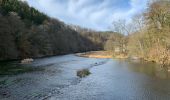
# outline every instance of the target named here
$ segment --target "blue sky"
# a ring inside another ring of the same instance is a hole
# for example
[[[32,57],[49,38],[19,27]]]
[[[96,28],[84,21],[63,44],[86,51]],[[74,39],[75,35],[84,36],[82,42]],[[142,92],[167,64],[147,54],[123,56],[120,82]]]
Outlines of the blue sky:
[[[83,27],[88,28],[94,29],[100,31],[104,31],[109,30],[109,28],[112,24],[112,22],[121,19],[126,20],[127,23],[131,21],[132,17],[137,14],[142,13],[145,9],[147,5],[147,0],[26,0],[30,6],[31,6],[37,9],[42,12],[43,12],[51,17],[56,18],[60,20],[66,22],[64,23],[70,24],[79,25]]]

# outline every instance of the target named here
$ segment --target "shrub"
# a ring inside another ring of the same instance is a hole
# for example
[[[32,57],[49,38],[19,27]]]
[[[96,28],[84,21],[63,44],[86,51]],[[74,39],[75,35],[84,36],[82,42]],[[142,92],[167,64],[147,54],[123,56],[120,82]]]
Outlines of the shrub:
[[[91,74],[89,70],[90,69],[83,69],[78,71],[77,72],[77,76],[81,78],[88,76],[90,74]]]

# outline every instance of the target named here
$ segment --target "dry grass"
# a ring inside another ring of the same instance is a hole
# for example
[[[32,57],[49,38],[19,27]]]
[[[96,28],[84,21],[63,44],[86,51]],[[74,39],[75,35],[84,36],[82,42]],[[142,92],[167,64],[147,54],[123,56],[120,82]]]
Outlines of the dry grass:
[[[78,56],[82,57],[95,58],[113,58],[113,54],[111,52],[107,51],[90,51],[92,52],[81,53],[75,54]]]
[[[119,59],[127,59],[129,57],[127,55],[123,54],[117,54],[119,55],[114,55],[113,59],[114,58]]]
[[[118,54],[114,55],[113,52],[109,51],[90,51],[92,52],[80,53],[76,54],[77,56],[91,58],[113,58],[120,59],[124,59],[128,58],[128,56],[123,54]]]

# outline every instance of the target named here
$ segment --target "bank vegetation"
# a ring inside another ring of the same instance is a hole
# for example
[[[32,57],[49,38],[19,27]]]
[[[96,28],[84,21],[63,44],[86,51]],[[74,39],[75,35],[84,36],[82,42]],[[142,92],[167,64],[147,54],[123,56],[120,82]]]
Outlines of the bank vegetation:
[[[132,22],[127,24],[124,20],[120,20],[113,23],[114,30],[119,33],[123,34],[127,34],[125,36],[121,35],[120,34],[119,38],[114,39],[114,37],[110,37],[110,40],[109,40],[105,43],[108,44],[104,47],[109,50],[111,50],[115,53],[128,55],[130,57],[137,57],[144,60],[158,63],[164,66],[170,64],[170,1],[168,0],[151,0],[148,2],[148,6],[145,12],[141,14],[135,15]]]

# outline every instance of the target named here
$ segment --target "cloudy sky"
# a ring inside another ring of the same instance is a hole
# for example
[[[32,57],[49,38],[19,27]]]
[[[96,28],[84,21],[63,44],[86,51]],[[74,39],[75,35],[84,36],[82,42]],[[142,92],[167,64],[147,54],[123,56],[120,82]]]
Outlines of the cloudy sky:
[[[135,15],[144,11],[147,5],[147,0],[26,0],[30,6],[31,6],[37,9],[42,12],[43,12],[51,17],[56,18],[68,24],[80,25],[80,26],[97,30],[102,31],[108,30],[112,23],[112,22],[120,19],[124,19],[128,22],[130,22],[131,18]]]

